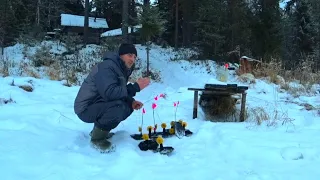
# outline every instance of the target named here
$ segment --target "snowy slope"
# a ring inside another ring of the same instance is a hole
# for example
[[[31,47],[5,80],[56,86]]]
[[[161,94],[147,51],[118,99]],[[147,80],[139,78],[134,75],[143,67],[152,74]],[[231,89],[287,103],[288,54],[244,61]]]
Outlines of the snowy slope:
[[[148,125],[153,125],[151,104],[155,102],[153,98],[161,93],[167,93],[166,99],[160,99],[156,102],[158,106],[156,110],[156,123],[170,123],[174,118],[173,102],[180,101],[180,106],[177,112],[177,118],[182,119],[188,123],[188,129],[194,132],[193,136],[180,139],[174,137],[165,140],[163,145],[175,147],[175,153],[169,157],[139,150],[138,141],[131,139],[130,134],[138,132],[138,127],[141,122],[141,111],[135,111],[129,118],[114,129],[115,135],[111,140],[117,147],[117,151],[112,154],[101,154],[90,147],[88,134],[93,125],[81,122],[73,112],[73,101],[79,88],[78,86],[70,87],[62,86],[63,82],[25,77],[12,77],[0,78],[0,98],[8,99],[12,98],[16,103],[0,104],[0,153],[0,159],[1,179],[27,179],[93,179],[97,180],[116,179],[151,179],[158,180],[166,178],[184,180],[202,179],[206,180],[253,179],[291,180],[298,179],[316,180],[319,176],[318,168],[320,164],[320,118],[316,111],[307,111],[297,103],[307,102],[315,106],[320,106],[319,95],[294,97],[287,93],[280,93],[275,86],[259,79],[248,91],[247,104],[249,110],[260,106],[268,112],[270,117],[275,117],[276,109],[279,116],[258,126],[255,122],[254,116],[250,116],[246,123],[213,123],[209,121],[205,121],[203,112],[199,109],[197,120],[192,118],[193,92],[187,90],[188,87],[202,87],[204,83],[221,83],[216,78],[215,72],[216,64],[210,63],[212,73],[207,73],[205,66],[197,66],[186,61],[173,62],[168,60],[173,56],[168,52],[155,47],[151,51],[151,68],[160,70],[162,75],[162,83],[154,82],[148,87],[137,95],[136,99],[144,102],[146,113],[144,117],[144,133]],[[146,60],[145,47],[137,46],[138,54],[142,61]],[[34,92],[27,92],[17,86],[30,85],[34,88]],[[237,78],[230,73],[229,82],[238,83]],[[10,85],[14,79],[14,86]]]

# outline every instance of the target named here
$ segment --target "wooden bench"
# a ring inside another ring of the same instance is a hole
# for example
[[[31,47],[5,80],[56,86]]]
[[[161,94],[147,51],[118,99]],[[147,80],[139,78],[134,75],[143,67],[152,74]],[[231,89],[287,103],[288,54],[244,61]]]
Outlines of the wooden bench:
[[[236,84],[229,84],[225,85],[217,84],[205,84],[204,88],[188,88],[188,90],[194,91],[194,95],[193,112],[193,119],[197,118],[198,104],[198,93],[199,91],[204,92],[209,92],[210,94],[219,95],[226,95],[241,94],[241,103],[240,118],[240,122],[243,122],[245,118],[245,112],[246,94],[247,94],[246,91],[248,88],[247,86],[239,86]]]

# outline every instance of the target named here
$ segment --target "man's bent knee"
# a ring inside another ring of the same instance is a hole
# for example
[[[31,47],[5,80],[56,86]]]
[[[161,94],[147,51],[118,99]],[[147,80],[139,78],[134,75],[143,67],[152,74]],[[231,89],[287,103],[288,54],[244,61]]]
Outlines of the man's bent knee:
[[[106,108],[103,112],[102,116],[97,120],[96,125],[101,128],[105,130],[109,131],[117,127],[120,123],[120,122],[124,120],[132,113],[126,103],[122,102],[122,103],[117,104],[114,106],[110,107],[106,107]]]

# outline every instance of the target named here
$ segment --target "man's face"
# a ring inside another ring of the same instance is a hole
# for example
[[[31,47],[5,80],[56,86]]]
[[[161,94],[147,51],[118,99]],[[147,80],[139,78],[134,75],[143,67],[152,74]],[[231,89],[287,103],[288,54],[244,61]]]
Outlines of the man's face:
[[[123,54],[125,55],[121,55],[120,58],[124,61],[127,68],[131,68],[135,62],[136,58],[136,55],[134,54]]]

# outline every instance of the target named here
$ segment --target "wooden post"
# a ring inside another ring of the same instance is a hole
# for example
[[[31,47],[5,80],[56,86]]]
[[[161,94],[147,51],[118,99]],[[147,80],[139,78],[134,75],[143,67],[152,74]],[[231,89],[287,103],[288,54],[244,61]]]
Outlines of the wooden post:
[[[247,93],[245,92],[242,93],[241,105],[240,118],[240,122],[244,122],[245,116],[245,108],[246,104],[245,106],[246,102],[246,97]]]
[[[148,77],[150,76],[150,62],[149,55],[150,51],[151,47],[150,49],[151,41],[147,41],[146,43],[147,47],[146,48],[147,52],[146,50],[147,54],[147,70],[146,74],[147,72],[146,77]]]
[[[197,114],[198,102],[198,92],[196,89],[194,92],[194,98],[193,113],[193,119],[197,118]]]

